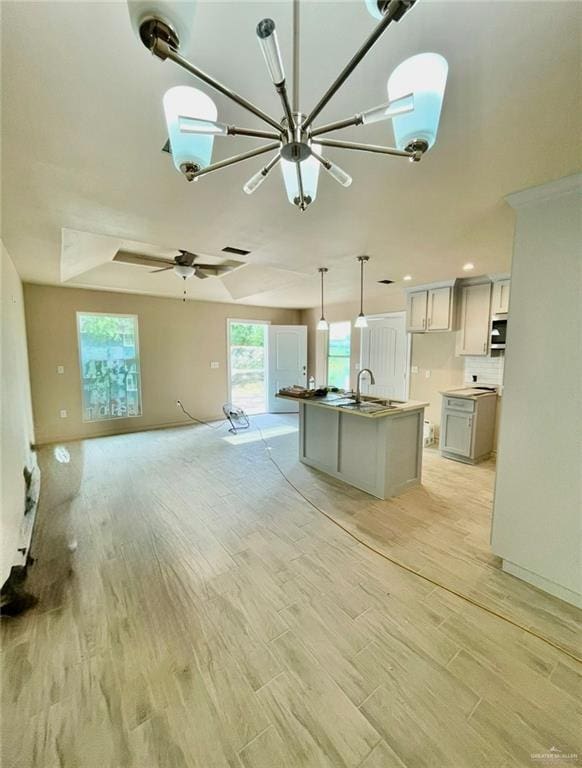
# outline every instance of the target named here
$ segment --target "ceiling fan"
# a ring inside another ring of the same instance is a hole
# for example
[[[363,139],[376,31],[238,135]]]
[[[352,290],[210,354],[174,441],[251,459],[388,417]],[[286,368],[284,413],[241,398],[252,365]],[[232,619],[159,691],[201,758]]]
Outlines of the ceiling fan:
[[[227,260],[217,264],[198,263],[199,255],[181,248],[172,260],[159,257],[137,254],[124,251],[118,251],[113,260],[125,263],[157,267],[151,273],[165,272],[171,270],[177,275],[185,280],[194,276],[200,279],[205,279],[209,277],[219,277],[226,274],[243,265],[244,262],[233,260]]]

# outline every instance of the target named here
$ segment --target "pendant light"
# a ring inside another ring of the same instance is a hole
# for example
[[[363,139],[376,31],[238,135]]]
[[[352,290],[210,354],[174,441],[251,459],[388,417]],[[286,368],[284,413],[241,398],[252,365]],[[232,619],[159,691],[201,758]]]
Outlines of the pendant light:
[[[317,325],[317,331],[327,331],[329,326],[324,314],[324,274],[329,270],[325,267],[321,267],[317,270],[321,273],[321,317]]]
[[[355,327],[360,328],[364,328],[368,327],[367,320],[363,310],[363,287],[364,267],[364,263],[369,260],[369,256],[365,255],[363,256],[358,256],[357,258],[360,263],[360,312],[355,322]]]

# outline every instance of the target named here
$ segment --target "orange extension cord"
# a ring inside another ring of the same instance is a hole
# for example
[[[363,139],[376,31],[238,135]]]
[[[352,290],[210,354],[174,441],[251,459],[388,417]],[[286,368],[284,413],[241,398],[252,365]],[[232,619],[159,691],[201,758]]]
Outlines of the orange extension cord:
[[[509,617],[495,611],[470,597],[459,592],[415,570],[374,547],[320,508],[303,493],[287,476],[281,467],[272,455],[272,449],[265,439],[260,427],[256,425],[267,452],[268,457],[283,478],[295,492],[305,500],[309,505],[361,545],[370,551],[411,574],[477,607],[495,617],[525,632],[543,642],[582,665],[582,659],[545,636],[539,634]]]

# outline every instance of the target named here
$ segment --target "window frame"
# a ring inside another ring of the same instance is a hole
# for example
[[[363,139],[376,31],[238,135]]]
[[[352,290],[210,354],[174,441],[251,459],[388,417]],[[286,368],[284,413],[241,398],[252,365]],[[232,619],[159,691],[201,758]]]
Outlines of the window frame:
[[[337,386],[329,382],[330,358],[344,359],[348,359],[348,376],[347,391],[349,391],[351,380],[351,369],[352,347],[352,323],[348,320],[342,320],[338,321],[334,321],[329,323],[327,334],[326,365],[326,386]],[[347,325],[349,329],[349,351],[348,355],[331,355],[330,352],[331,330],[333,325],[340,325],[338,324]]]
[[[116,420],[125,419],[142,418],[144,413],[144,407],[142,391],[141,355],[139,333],[139,316],[136,314],[112,312],[98,312],[77,310],[76,315],[77,337],[77,348],[79,372],[79,379],[81,390],[81,404],[82,422],[92,424]],[[92,316],[130,318],[134,319],[135,337],[135,347],[137,352],[138,374],[138,384],[137,389],[139,400],[140,412],[137,414],[128,414],[115,416],[111,415],[105,418],[90,419],[85,416],[86,409],[85,407],[83,373],[80,320],[81,316]]]

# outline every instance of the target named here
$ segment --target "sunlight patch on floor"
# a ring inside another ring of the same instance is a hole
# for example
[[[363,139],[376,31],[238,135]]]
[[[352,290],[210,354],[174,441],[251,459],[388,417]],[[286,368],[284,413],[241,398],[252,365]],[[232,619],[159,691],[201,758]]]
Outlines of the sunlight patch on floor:
[[[222,439],[234,445],[244,444],[261,441],[261,433],[257,430],[250,430],[245,432],[242,431],[237,434],[229,434],[223,437]],[[275,426],[261,428],[262,435],[264,439],[278,437],[298,432],[298,427],[290,425],[279,425]]]

